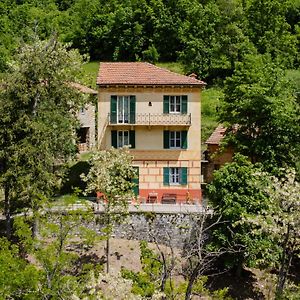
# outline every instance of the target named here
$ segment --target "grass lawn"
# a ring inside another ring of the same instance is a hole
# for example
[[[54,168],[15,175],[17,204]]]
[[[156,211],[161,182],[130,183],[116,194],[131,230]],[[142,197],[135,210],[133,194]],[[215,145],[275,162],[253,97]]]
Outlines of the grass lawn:
[[[181,63],[175,62],[158,62],[160,63],[156,63],[156,66],[164,68],[176,73],[183,74],[184,76],[184,67]]]
[[[93,61],[87,63],[82,66],[82,82],[87,85],[93,88],[96,88],[96,80],[99,68],[99,61]]]
[[[202,139],[202,144],[206,141],[218,124],[217,117],[217,109],[220,104],[220,99],[222,98],[223,94],[222,90],[218,88],[211,87],[206,89],[202,92],[202,110],[201,114],[202,132],[201,141]]]

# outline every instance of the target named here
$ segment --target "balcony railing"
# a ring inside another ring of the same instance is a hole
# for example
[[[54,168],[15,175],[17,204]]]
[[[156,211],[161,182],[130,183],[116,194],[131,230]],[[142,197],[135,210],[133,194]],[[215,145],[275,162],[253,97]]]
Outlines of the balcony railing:
[[[146,114],[142,114],[136,113],[138,114],[124,114],[120,115],[114,114],[108,114],[108,121],[109,125],[136,125],[155,126],[162,125],[167,126],[172,125],[179,126],[177,125],[187,126],[191,126],[191,114],[151,114],[153,113]]]

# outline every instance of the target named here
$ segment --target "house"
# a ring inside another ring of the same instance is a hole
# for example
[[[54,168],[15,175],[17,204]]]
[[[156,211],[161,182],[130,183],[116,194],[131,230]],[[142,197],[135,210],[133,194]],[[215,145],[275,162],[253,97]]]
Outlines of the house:
[[[227,162],[231,162],[234,154],[233,148],[228,146],[222,150],[221,144],[224,137],[226,133],[227,128],[219,124],[205,143],[207,145],[207,149],[204,153],[205,157],[205,163],[202,164],[202,171],[204,178],[205,183],[210,183],[213,178],[213,171],[217,170]]]
[[[100,66],[97,79],[98,93],[98,148],[102,150],[113,147],[118,148],[130,144],[130,152],[133,156],[133,161],[138,173],[138,183],[135,193],[143,201],[163,203],[175,203],[191,201],[201,201],[201,138],[200,133],[201,123],[200,112],[201,91],[206,84],[202,81],[197,79],[193,76],[184,76],[145,62],[102,62]]]
[[[68,84],[76,89],[86,97],[88,97],[86,105],[80,108],[79,112],[77,113],[77,117],[80,123],[80,127],[76,132],[78,144],[78,148],[79,152],[83,152],[88,151],[96,147],[96,143],[95,108],[96,99],[92,99],[99,93],[97,91],[81,84],[72,82]]]

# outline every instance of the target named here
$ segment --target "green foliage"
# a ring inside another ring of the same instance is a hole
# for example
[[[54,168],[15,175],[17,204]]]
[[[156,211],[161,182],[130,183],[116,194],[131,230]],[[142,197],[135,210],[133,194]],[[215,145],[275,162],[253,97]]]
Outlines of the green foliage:
[[[106,248],[106,259],[107,273],[109,273],[109,242],[113,227],[114,224],[123,222],[127,215],[128,211],[128,200],[132,199],[134,194],[132,189],[136,186],[133,181],[136,176],[136,171],[132,164],[132,157],[129,153],[128,148],[116,149],[112,148],[109,150],[98,151],[92,154],[91,158],[89,160],[90,168],[88,173],[81,176],[83,180],[87,185],[85,192],[90,193],[92,192],[97,194],[99,198],[101,193],[102,200],[105,200],[104,207],[104,214],[102,217],[101,223],[107,225],[101,230],[105,235],[107,241]]]
[[[54,39],[43,42],[38,40],[32,45],[26,45],[15,55],[15,61],[10,70],[5,77],[5,87],[0,91],[1,115],[0,143],[1,147],[0,156],[1,171],[0,176],[0,184],[6,190],[13,209],[24,206],[34,207],[38,205],[39,201],[53,192],[53,189],[59,184],[60,169],[55,167],[58,161],[63,162],[69,159],[74,153],[75,148],[73,134],[76,123],[75,112],[81,102],[79,94],[66,84],[73,80],[80,67],[80,57],[76,51],[69,51],[62,45]]]
[[[296,44],[296,37],[290,31],[290,26],[286,19],[286,15],[288,7],[288,0],[252,0],[247,12],[249,25],[249,36],[251,40],[257,48],[259,53],[263,54],[268,53],[272,56],[272,59],[276,60],[283,64],[284,66],[291,67],[296,56],[297,51]]]
[[[265,1],[259,0],[248,1],[236,0],[226,0],[191,1],[184,0],[174,1],[154,0],[130,1],[78,0],[10,1],[6,0],[1,2],[0,12],[2,11],[0,31],[0,71],[7,69],[7,62],[21,41],[29,41],[33,32],[43,39],[48,38],[54,31],[58,33],[60,40],[72,43],[73,47],[78,48],[82,53],[89,54],[92,60],[109,60],[126,61],[145,60],[153,62],[158,60],[165,61],[175,61],[180,60],[184,63],[186,72],[194,72],[209,81],[218,78],[224,78],[232,73],[235,61],[243,61],[245,54],[253,53],[270,53],[272,57],[287,66],[293,67],[294,59],[299,65],[299,57],[297,57],[297,42],[299,45],[299,2],[288,0]]]
[[[87,174],[89,170],[90,166],[87,161],[83,161],[82,160],[78,161],[74,164],[70,166],[66,169],[65,176],[62,182],[62,186],[60,190],[61,194],[70,194],[74,192],[74,189],[78,189],[78,188],[82,191],[84,191],[86,187],[86,183],[80,178],[81,174]]]
[[[295,85],[295,90],[299,98],[300,86],[300,70],[287,70],[286,73],[286,77],[287,81],[291,82],[294,87]]]
[[[40,279],[40,272],[34,266],[29,264],[25,259],[19,256],[19,250],[17,246],[9,243],[5,238],[1,238],[0,241],[0,298],[3,299],[38,299],[38,283]]]
[[[140,259],[142,266],[142,272],[136,272],[124,269],[124,267],[121,271],[122,277],[133,281],[132,292],[136,294],[140,295],[144,297],[151,297],[154,293],[158,286],[162,270],[162,264],[159,259],[158,255],[154,253],[154,251],[149,248],[147,242],[141,240],[140,245],[140,250],[141,252]]]
[[[92,221],[94,216],[89,207],[85,206],[81,209],[74,209],[74,205],[77,201],[77,196],[69,196],[64,198],[64,204],[58,207],[56,204],[45,207],[43,213],[39,215],[38,221],[39,225],[39,232],[38,237],[33,238],[31,234],[31,217],[26,218],[22,217],[17,218],[14,224],[15,228],[15,233],[18,239],[19,247],[19,253],[28,254],[32,257],[33,264],[28,264],[28,268],[35,270],[39,277],[38,278],[32,277],[32,280],[36,280],[36,284],[32,292],[37,296],[27,299],[57,299],[61,297],[69,299],[75,296],[80,296],[84,295],[85,289],[84,284],[91,269],[91,265],[80,262],[80,255],[84,255],[86,250],[90,248],[98,239],[96,233],[86,228],[85,224]],[[93,266],[92,269],[96,270]]]
[[[147,50],[145,50],[142,52],[143,60],[152,63],[156,63],[159,59],[159,54],[155,46],[151,45],[150,45]]]
[[[188,71],[197,73],[202,78],[211,79],[217,77],[223,78],[231,73],[234,68],[234,62],[242,59],[246,53],[251,53],[254,49],[247,36],[245,36],[245,15],[240,1],[208,1],[204,4],[194,1],[193,5],[188,6],[186,11],[187,15],[180,30],[179,30],[184,47],[180,54],[180,58],[184,63]]]
[[[142,272],[136,272],[122,268],[121,273],[123,278],[132,280],[132,292],[143,297],[151,297],[159,290],[160,280],[163,269],[163,265],[160,261],[159,255],[149,248],[147,242],[141,240],[140,245],[140,250],[141,252],[140,259],[142,266]],[[199,276],[197,279],[192,288],[192,294],[207,298],[208,299],[228,300],[232,299],[228,295],[228,290],[226,288],[212,292],[205,287],[207,280],[207,276]],[[184,280],[178,282],[171,279],[167,281],[163,292],[165,299],[183,299],[188,285],[188,281]]]
[[[227,123],[231,129],[229,140],[235,147],[239,151],[248,156],[254,161],[260,161],[269,170],[286,165],[294,165],[298,160],[300,153],[300,106],[299,102],[295,96],[294,91],[286,80],[284,71],[274,63],[269,55],[250,55],[241,63],[237,63],[235,71],[232,77],[228,78],[225,84],[225,94],[220,113],[220,120]]]
[[[293,283],[289,282],[288,281],[288,285],[287,283],[286,286],[281,297],[278,299],[287,300],[299,300],[300,290],[300,286],[299,284],[297,285]]]
[[[199,74],[201,78],[209,76],[209,71],[211,67],[211,60],[217,44],[217,37],[215,27],[220,21],[220,16],[217,4],[211,2],[204,6],[196,1],[192,1],[195,2],[187,7],[187,17],[184,22],[180,33],[184,44],[184,49],[181,54],[180,58],[185,65],[187,70]]]
[[[149,248],[147,242],[141,240],[140,245],[141,256],[140,258],[142,266],[143,271],[148,274],[149,274],[151,281],[155,281],[160,276],[162,269],[162,264],[159,259],[159,257],[154,251]]]
[[[209,196],[214,208],[214,219],[220,218],[221,222],[214,227],[213,234],[213,245],[218,248],[231,249],[224,257],[226,264],[233,266],[239,267],[243,264],[252,265],[256,263],[266,263],[277,259],[276,252],[269,251],[272,247],[272,242],[266,234],[254,234],[254,227],[249,224],[239,222],[245,218],[255,216],[259,214],[268,207],[269,197],[266,191],[269,181],[268,176],[264,174],[259,166],[251,164],[246,157],[236,154],[232,163],[225,164],[225,166],[219,170],[214,172],[214,178],[212,182],[208,187]]]
[[[132,158],[127,148],[117,149],[111,148],[113,149],[95,152],[88,161],[91,167],[88,174],[82,174],[82,178],[87,184],[86,193],[95,192],[99,192],[104,193],[105,197],[110,201],[108,201],[113,207],[114,203],[120,204],[122,203],[125,205],[128,199],[134,196],[132,190],[135,185],[132,181],[136,175],[135,169],[132,165]]]
[[[267,190],[270,197],[267,208],[258,215],[254,216],[248,216],[245,220],[251,224],[256,224],[258,233],[262,232],[267,233],[273,242],[273,247],[276,246],[280,248],[280,258],[278,261],[278,273],[277,294],[280,298],[283,292],[291,264],[292,258],[299,253],[300,247],[300,234],[299,230],[300,226],[300,183],[296,178],[295,170],[283,170],[285,175],[280,178],[273,177],[270,185]]]
[[[4,77],[4,84],[0,92],[0,113],[2,117],[0,123],[0,185],[4,191],[5,197],[4,201],[7,229],[7,236],[11,235],[10,217],[12,213],[24,208],[31,208],[35,212],[42,204],[45,199],[52,194],[59,185],[63,169],[56,166],[67,161],[75,154],[74,129],[77,123],[76,112],[83,102],[79,93],[68,84],[69,81],[75,81],[81,65],[81,58],[76,50],[70,51],[53,37],[50,41],[42,41],[35,39],[33,45],[24,45],[16,54],[13,62]]]

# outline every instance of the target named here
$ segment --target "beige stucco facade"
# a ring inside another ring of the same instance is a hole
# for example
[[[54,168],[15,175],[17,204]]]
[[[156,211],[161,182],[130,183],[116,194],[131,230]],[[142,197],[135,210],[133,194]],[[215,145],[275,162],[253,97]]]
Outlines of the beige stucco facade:
[[[81,108],[77,114],[77,117],[80,123],[80,128],[77,133],[78,135],[78,147],[80,152],[88,151],[94,149],[96,145],[95,119],[95,106],[91,104],[87,104]]]
[[[157,201],[160,202],[167,193],[177,194],[177,202],[186,202],[190,197],[196,201],[201,201],[201,138],[200,134],[201,122],[201,87],[197,86],[132,86],[117,86],[99,87],[98,96],[98,147],[100,150],[112,148],[112,132],[119,131],[134,131],[135,135],[135,148],[130,150],[134,160],[134,165],[139,167],[139,194],[142,199],[148,199],[150,194],[157,194]],[[130,123],[120,124],[112,122],[109,116],[111,112],[111,100],[112,96],[135,96],[135,121]],[[164,113],[164,109],[163,100],[165,95],[170,96],[182,96],[187,97],[187,113],[181,114],[170,112],[168,114]],[[186,132],[187,136],[187,145],[186,149],[165,149],[164,144],[164,131],[169,131]],[[166,184],[164,177],[165,168],[175,168],[187,170],[187,181],[182,184]]]

